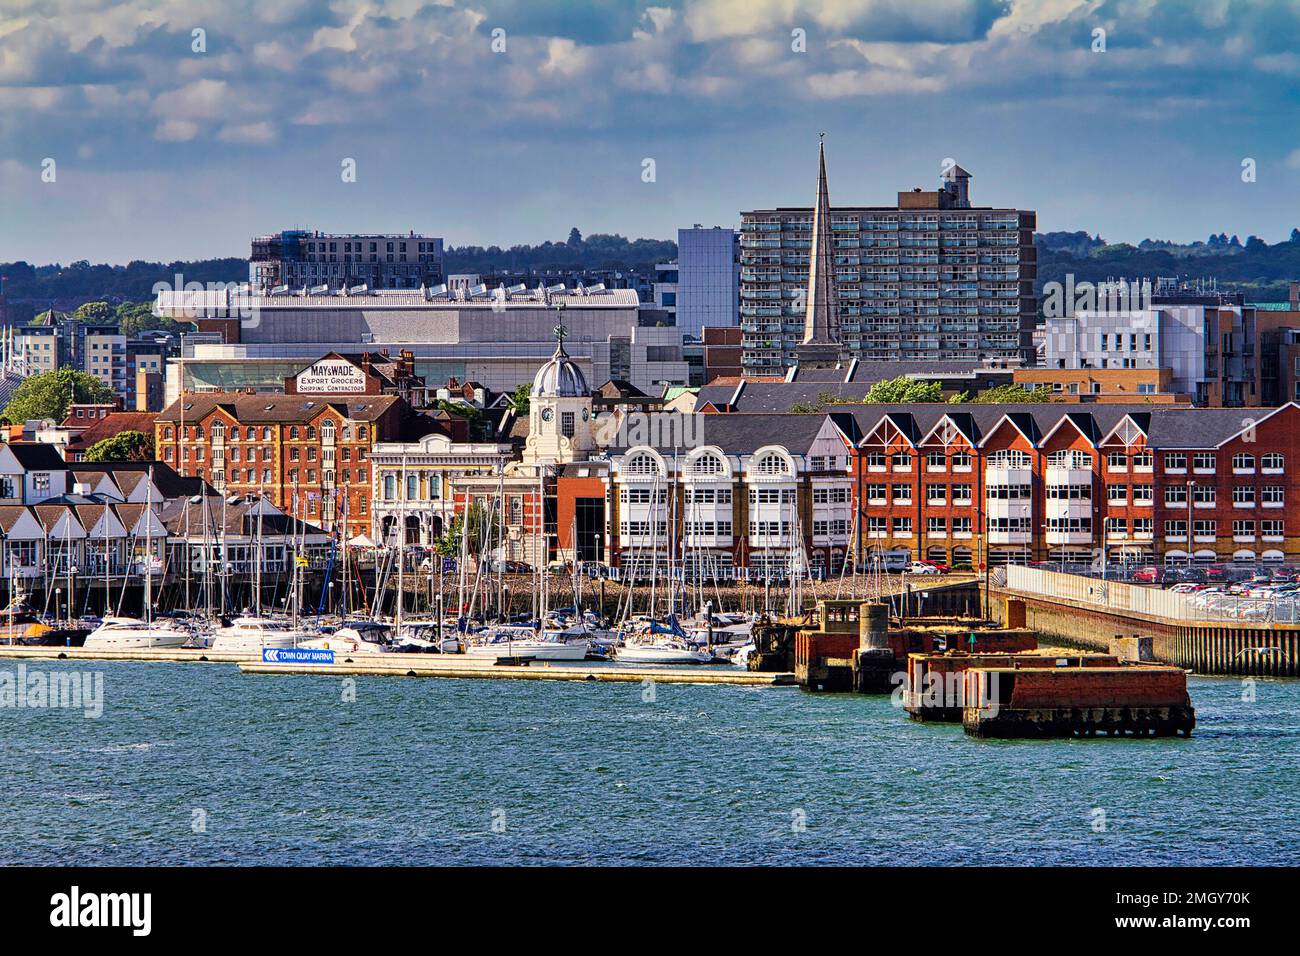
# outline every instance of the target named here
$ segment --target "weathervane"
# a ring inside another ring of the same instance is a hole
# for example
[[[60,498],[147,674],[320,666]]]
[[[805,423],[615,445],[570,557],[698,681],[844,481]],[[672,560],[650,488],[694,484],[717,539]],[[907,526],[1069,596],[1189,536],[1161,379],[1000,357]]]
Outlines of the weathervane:
[[[567,330],[563,324],[559,324],[553,328],[553,333],[562,346],[563,339],[567,336]]]

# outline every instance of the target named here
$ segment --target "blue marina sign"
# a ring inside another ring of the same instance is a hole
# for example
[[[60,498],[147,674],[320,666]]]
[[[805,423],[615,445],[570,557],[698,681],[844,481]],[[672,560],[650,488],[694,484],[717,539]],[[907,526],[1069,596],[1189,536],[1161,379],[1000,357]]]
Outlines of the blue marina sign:
[[[284,648],[263,648],[263,663],[330,664],[334,663],[334,651],[326,649]]]

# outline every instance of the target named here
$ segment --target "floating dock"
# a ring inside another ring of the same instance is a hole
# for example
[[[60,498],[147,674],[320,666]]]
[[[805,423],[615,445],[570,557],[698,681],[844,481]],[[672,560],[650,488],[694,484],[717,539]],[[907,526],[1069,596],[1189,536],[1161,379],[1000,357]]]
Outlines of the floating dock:
[[[215,653],[208,649],[179,648],[124,650],[99,650],[70,647],[37,647],[0,645],[0,659],[29,660],[122,661],[178,663],[212,663],[237,664],[242,673],[259,675],[394,676],[489,679],[639,682],[757,686],[797,686],[794,674],[786,672],[755,673],[737,668],[696,666],[676,668],[638,666],[604,662],[554,664],[539,662],[497,665],[452,654],[401,654],[339,655],[334,664],[305,664],[263,663],[260,653]]]

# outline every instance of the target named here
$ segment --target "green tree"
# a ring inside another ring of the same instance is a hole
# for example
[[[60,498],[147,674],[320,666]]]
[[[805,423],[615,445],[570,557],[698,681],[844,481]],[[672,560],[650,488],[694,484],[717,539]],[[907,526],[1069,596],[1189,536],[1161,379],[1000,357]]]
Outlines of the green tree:
[[[68,368],[62,368],[26,378],[16,390],[2,415],[12,423],[50,418],[60,423],[66,418],[70,404],[98,403],[103,404],[112,402],[116,397],[111,387],[90,374]]]
[[[969,401],[975,404],[1043,403],[1051,403],[1055,400],[1049,389],[1039,389],[1027,387],[1022,384],[1013,384],[1009,383],[984,390]]]
[[[889,380],[879,381],[873,384],[864,397],[863,402],[871,404],[898,404],[935,403],[943,401],[941,383],[937,381],[919,381],[903,375]]]
[[[125,302],[116,307],[114,318],[122,334],[130,336],[144,331],[161,330],[177,335],[194,330],[192,323],[178,321],[168,317],[160,317],[153,314],[151,302]]]
[[[102,325],[108,323],[112,315],[112,311],[108,303],[104,301],[91,301],[83,304],[76,309],[74,313],[75,318],[90,324]]]
[[[814,402],[801,401],[793,403],[790,407],[789,412],[795,414],[813,414],[823,411],[822,406]]]
[[[512,394],[506,398],[507,407],[514,411],[517,416],[528,414],[530,407],[530,400],[531,386],[526,383],[518,386]]]
[[[467,552],[476,559],[485,549],[496,548],[501,528],[499,515],[476,502],[465,511],[458,513],[446,527],[442,536],[434,544],[435,551],[445,557],[458,557],[462,550],[461,539],[468,529]]]
[[[154,441],[153,436],[135,430],[127,430],[97,442],[88,449],[84,457],[85,462],[152,461],[155,457]]]

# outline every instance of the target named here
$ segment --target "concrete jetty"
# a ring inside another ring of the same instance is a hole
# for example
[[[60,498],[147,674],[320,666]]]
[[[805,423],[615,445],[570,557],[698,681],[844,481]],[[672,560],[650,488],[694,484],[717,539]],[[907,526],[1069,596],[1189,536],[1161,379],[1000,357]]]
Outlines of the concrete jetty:
[[[409,655],[406,660],[390,661],[383,655],[383,660],[353,659],[334,664],[271,664],[258,661],[240,662],[241,673],[259,675],[378,676],[490,679],[628,682],[639,683],[648,680],[658,683],[711,684],[750,686],[798,686],[792,673],[757,673],[736,669],[731,670],[691,667],[671,669],[662,667],[642,668],[607,663],[569,664],[549,664],[545,662],[494,665],[478,661],[458,659],[456,655]]]

